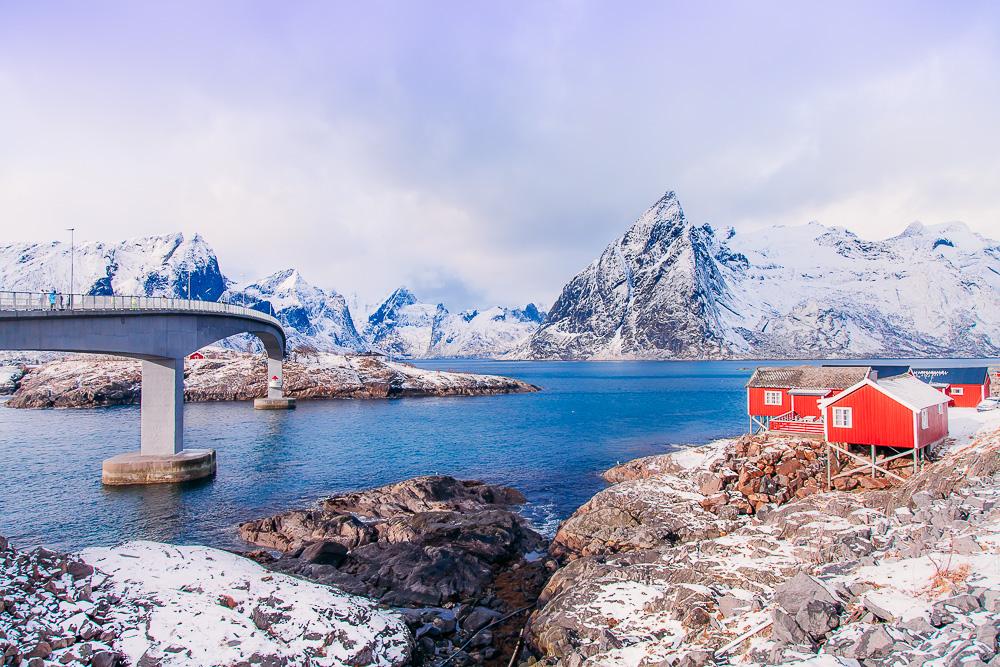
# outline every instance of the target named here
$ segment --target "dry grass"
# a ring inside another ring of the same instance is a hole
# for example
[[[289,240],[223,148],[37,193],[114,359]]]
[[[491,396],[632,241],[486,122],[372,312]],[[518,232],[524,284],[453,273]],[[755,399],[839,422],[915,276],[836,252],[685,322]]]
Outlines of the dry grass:
[[[969,564],[962,564],[956,567],[951,566],[955,550],[951,550],[944,562],[939,563],[928,555],[928,559],[934,566],[935,572],[928,586],[928,593],[935,596],[949,593],[966,582],[971,570]]]
[[[935,595],[945,594],[954,590],[966,582],[969,576],[971,568],[968,564],[963,564],[955,568],[950,567],[942,569],[938,568],[929,585],[929,591]]]

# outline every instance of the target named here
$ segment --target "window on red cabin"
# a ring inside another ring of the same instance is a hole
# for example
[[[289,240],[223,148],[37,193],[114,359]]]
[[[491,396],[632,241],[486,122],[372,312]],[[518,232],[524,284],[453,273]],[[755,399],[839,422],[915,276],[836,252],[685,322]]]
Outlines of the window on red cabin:
[[[940,404],[940,402],[937,406],[938,415],[943,414],[943,404]]]
[[[834,407],[833,410],[833,426],[841,428],[852,428],[852,408]]]
[[[962,387],[951,387],[949,391],[953,395],[964,395],[964,388]]]
[[[779,406],[782,405],[782,395],[780,391],[764,391],[764,404],[767,405]]]
[[[927,409],[920,410],[921,429],[927,429],[929,426],[929,422],[928,411]]]

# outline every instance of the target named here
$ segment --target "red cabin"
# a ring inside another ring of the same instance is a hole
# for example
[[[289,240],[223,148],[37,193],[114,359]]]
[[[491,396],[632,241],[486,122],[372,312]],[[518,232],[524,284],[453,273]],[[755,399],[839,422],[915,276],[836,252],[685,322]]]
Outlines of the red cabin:
[[[939,442],[948,435],[948,396],[909,374],[878,380],[868,378],[820,402],[825,424],[825,438],[829,442],[911,449],[921,449]]]
[[[197,351],[187,356],[189,357],[186,357],[191,360],[198,360],[205,359],[205,355],[200,352]]]
[[[976,407],[981,401],[991,396],[991,377],[987,367],[953,367],[951,368],[915,368],[911,370],[915,376],[939,390],[949,397],[951,405],[955,407]]]
[[[768,430],[822,436],[824,432],[823,414],[819,404],[822,399],[829,397],[868,378],[872,374],[869,366],[803,366],[758,367],[747,385],[747,408],[750,419],[751,430]]]

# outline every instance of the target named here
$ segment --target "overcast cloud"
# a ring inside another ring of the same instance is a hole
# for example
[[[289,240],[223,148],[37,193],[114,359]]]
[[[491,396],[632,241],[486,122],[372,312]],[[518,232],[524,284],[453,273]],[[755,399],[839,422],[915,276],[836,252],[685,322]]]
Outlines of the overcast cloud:
[[[868,239],[894,235],[915,219],[930,224],[958,219],[994,238],[1000,236],[1000,15],[997,3],[606,2],[192,3],[0,3],[0,217],[4,242],[60,239],[72,225],[81,239],[114,239],[172,231],[201,232],[215,248],[228,275],[247,280],[293,265],[311,282],[373,300],[401,283],[455,308],[552,300],[562,285],[667,189],[675,189],[692,221],[749,230],[766,224],[801,224],[811,220],[848,227]]]

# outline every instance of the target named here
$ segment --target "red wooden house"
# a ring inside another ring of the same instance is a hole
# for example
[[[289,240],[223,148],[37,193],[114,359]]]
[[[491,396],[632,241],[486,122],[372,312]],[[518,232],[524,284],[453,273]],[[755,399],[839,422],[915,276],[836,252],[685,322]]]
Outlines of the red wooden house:
[[[989,369],[985,367],[953,367],[949,368],[915,368],[911,370],[915,376],[939,390],[949,397],[951,405],[955,407],[975,407],[983,400],[991,395],[991,380]]]
[[[829,442],[910,449],[922,449],[943,440],[948,434],[948,397],[911,374],[875,381],[869,378],[820,402],[824,414],[825,438]]]
[[[763,367],[757,368],[747,385],[747,409],[750,420],[751,431],[769,430],[822,436],[824,432],[824,419],[818,402],[868,378],[873,373],[869,366],[800,366]]]

